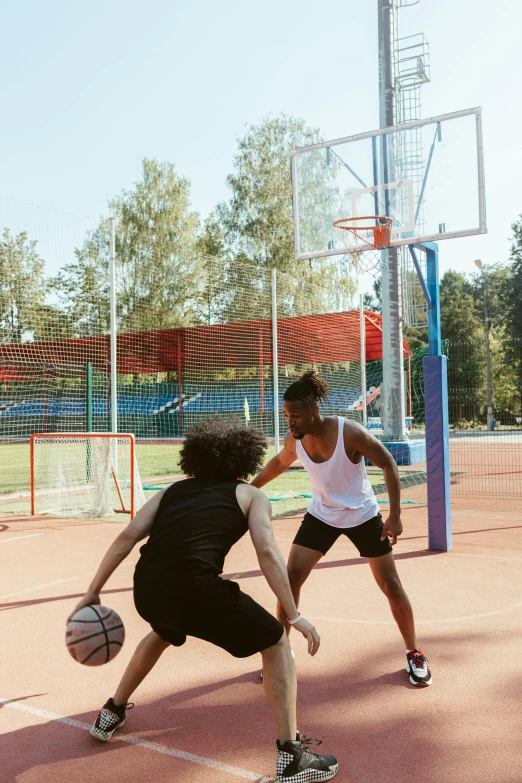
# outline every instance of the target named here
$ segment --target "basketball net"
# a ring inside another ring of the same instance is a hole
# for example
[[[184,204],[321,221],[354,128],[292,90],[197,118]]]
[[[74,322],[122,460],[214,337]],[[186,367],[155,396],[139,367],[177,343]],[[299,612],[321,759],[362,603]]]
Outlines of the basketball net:
[[[379,216],[365,216],[341,219],[332,223],[336,231],[339,243],[344,249],[349,267],[356,273],[366,272],[376,274],[381,273],[383,266],[383,250],[389,247],[391,237],[392,219],[387,217]]]

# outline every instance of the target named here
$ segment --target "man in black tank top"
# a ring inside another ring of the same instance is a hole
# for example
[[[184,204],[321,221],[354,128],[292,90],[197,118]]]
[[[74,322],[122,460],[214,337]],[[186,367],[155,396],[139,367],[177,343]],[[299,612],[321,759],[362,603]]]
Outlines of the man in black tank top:
[[[284,560],[273,536],[270,503],[263,493],[242,480],[260,468],[266,449],[266,440],[260,431],[215,418],[191,428],[181,449],[180,467],[190,478],[177,482],[148,501],[108,550],[86,594],[74,610],[100,602],[100,592],[109,577],[138,541],[147,537],[134,573],[134,598],[137,611],[151,626],[152,630],[139,644],[114,694],[102,708],[91,730],[91,735],[106,742],[125,721],[131,695],[149,672],[167,647],[183,645],[189,635],[221,647],[237,658],[262,653],[265,690],[273,711],[277,732],[276,780],[298,783],[329,780],[337,774],[338,766],[335,757],[312,754],[303,743],[296,729],[296,679],[294,663],[283,625],[238,587],[238,583],[220,578],[226,556],[233,545],[249,530],[261,569],[291,624],[306,637],[310,655],[317,653],[320,640],[315,628],[298,613],[292,594]]]

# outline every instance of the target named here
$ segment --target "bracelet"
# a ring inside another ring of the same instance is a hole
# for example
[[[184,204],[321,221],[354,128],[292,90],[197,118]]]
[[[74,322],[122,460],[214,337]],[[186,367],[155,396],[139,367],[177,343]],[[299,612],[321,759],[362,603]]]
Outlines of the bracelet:
[[[302,615],[300,614],[298,614],[296,618],[293,620],[289,620],[291,619],[287,618],[288,623],[292,625],[296,624],[298,622],[302,619]]]

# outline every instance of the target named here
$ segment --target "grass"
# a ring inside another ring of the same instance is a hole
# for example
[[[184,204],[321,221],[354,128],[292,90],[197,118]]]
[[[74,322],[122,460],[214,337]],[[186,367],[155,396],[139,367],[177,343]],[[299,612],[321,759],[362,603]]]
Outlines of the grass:
[[[136,444],[136,453],[141,477],[145,486],[164,487],[170,483],[169,477],[182,474],[178,465],[180,444]],[[271,499],[274,516],[278,517],[302,511],[309,505],[311,491],[307,475],[303,469],[291,469],[265,487],[263,491]],[[27,495],[29,491],[29,445],[16,443],[0,443],[0,464],[2,468],[0,483],[0,496],[21,493]],[[409,470],[401,471],[401,484],[405,490],[409,489],[407,496],[423,503],[426,479],[424,471]],[[2,513],[25,514],[29,513],[29,500],[25,497],[18,502],[11,502],[0,505]],[[386,493],[381,470],[369,469],[368,474],[370,482],[379,496]],[[268,448],[266,462],[274,455],[274,445]],[[113,519],[120,521],[127,520],[126,516],[116,515]],[[150,498],[158,489],[146,491],[146,497]],[[73,459],[74,447],[71,447],[71,463]]]

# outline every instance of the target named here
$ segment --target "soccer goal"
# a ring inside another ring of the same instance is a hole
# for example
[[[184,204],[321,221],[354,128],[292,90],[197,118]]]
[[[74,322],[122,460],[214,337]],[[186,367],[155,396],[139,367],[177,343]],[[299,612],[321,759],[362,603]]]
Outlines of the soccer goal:
[[[145,502],[145,498],[135,453],[135,443],[133,434],[91,433],[64,433],[32,434],[30,441],[31,477],[31,513],[70,517],[96,518],[119,513],[127,513],[132,518]]]

